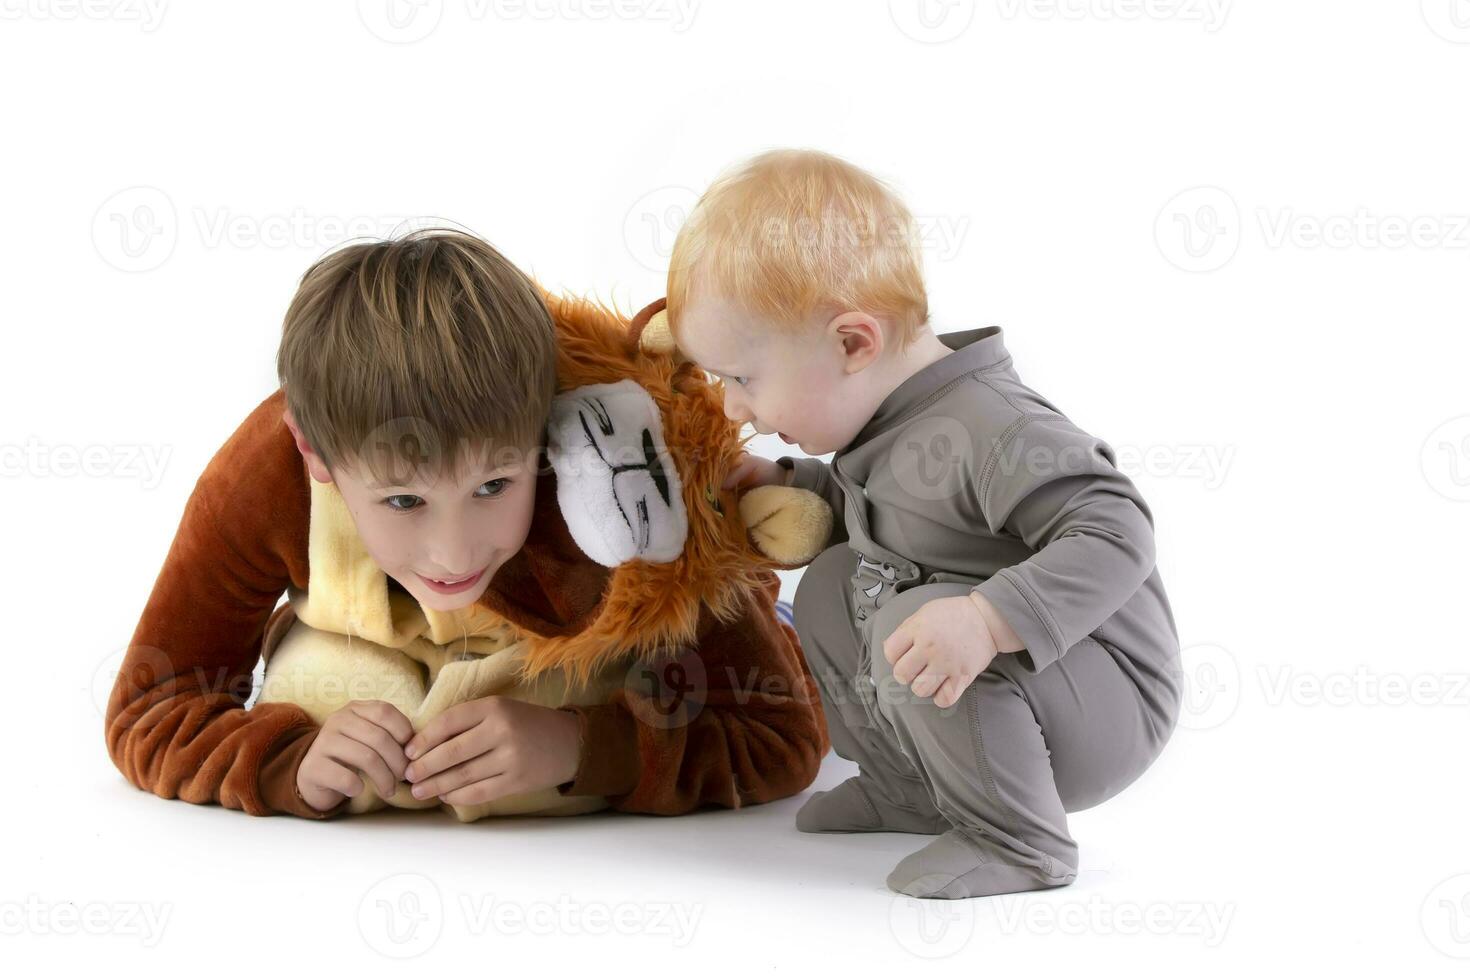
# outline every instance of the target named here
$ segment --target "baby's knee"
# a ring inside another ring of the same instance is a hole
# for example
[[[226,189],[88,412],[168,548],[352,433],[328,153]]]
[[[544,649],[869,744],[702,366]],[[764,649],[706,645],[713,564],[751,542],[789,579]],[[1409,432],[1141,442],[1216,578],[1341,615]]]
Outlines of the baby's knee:
[[[845,627],[849,620],[848,606],[845,600],[845,590],[849,588],[855,558],[850,548],[843,542],[826,549],[804,569],[798,582],[793,601],[793,625],[804,647],[818,648],[831,644],[830,636],[845,632],[834,628],[840,624]]]

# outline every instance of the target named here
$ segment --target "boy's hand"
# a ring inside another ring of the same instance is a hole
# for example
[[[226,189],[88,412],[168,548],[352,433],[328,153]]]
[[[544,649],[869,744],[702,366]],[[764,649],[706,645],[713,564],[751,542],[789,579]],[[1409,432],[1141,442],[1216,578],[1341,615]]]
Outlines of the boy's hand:
[[[999,652],[986,617],[968,594],[929,600],[899,624],[883,643],[883,656],[892,665],[895,681],[908,686],[917,697],[933,697],[936,707],[945,708],[952,706],[978,674],[987,668]]]
[[[740,459],[726,476],[721,489],[741,489],[748,486],[779,485],[786,485],[787,470],[774,461],[748,453],[742,452]]]
[[[505,796],[557,786],[575,778],[580,758],[579,720],[573,712],[539,706],[500,696],[490,696],[458,704],[434,719],[404,746],[410,761],[405,777],[414,784],[412,794],[421,799],[436,796],[452,805],[481,804]]]
[[[413,734],[411,722],[398,708],[382,700],[353,700],[329,715],[302,760],[297,773],[297,790],[307,803],[319,810],[328,810],[347,797],[355,797],[364,791],[366,785],[359,772],[371,777],[380,797],[387,799],[393,794],[407,764],[402,746]]]

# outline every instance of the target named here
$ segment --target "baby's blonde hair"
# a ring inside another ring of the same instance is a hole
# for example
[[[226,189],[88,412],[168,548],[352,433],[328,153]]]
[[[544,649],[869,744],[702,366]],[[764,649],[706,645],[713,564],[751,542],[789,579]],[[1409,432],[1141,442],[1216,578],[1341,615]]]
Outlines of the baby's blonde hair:
[[[671,330],[677,335],[680,314],[696,291],[715,295],[793,330],[823,311],[855,310],[891,320],[901,348],[917,338],[928,317],[916,221],[893,189],[871,174],[831,154],[815,150],[777,149],[756,156],[723,173],[704,193],[676,236],[668,275],[667,304]]]

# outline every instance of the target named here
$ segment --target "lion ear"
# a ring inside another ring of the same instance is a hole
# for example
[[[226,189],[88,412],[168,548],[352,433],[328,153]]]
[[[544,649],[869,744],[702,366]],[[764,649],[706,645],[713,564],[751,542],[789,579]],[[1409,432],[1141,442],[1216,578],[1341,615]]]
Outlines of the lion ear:
[[[661,298],[648,305],[633,318],[628,327],[630,340],[635,349],[654,356],[666,355],[671,357],[677,366],[686,360],[675,344],[669,325],[665,299]]]

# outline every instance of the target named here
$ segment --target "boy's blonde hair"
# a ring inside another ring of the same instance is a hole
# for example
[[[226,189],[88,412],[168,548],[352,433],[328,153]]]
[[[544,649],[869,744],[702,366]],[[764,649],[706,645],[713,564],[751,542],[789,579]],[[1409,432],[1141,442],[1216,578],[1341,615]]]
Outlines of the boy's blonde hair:
[[[485,241],[455,229],[427,227],[392,240],[353,244],[324,256],[306,271],[286,315],[276,365],[289,407],[306,441],[329,467],[365,465],[382,483],[401,483],[405,465],[411,478],[453,472],[465,451],[473,462],[507,466],[541,444],[556,383],[556,343],[552,319],[538,286]],[[481,460],[491,447],[501,456]]]
[[[890,319],[902,347],[916,340],[928,317],[916,221],[895,192],[873,175],[833,155],[816,150],[780,149],[762,153],[722,174],[703,194],[676,237],[668,273],[667,302],[671,329],[677,333],[680,314],[696,292],[715,295],[793,329],[823,311],[855,310]]]

